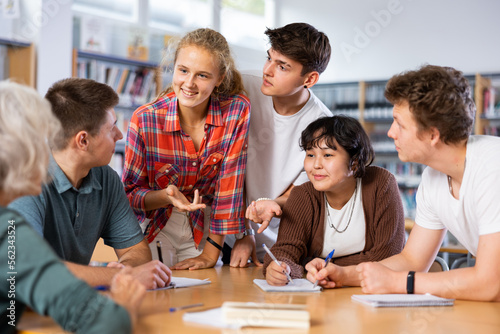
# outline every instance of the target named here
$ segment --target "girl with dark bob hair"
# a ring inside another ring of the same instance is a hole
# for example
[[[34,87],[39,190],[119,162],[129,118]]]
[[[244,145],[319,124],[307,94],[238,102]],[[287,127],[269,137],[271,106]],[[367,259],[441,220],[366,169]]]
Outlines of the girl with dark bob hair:
[[[277,240],[271,251],[281,263],[280,267],[266,255],[264,262],[264,272],[267,282],[272,285],[283,285],[288,283],[285,271],[293,278],[302,278],[304,274],[304,266],[310,261],[316,258],[325,258],[335,249],[331,262],[336,265],[346,267],[342,271],[344,277],[335,281],[337,286],[348,285],[351,277],[357,277],[355,265],[368,261],[378,261],[402,251],[404,240],[404,212],[395,176],[381,167],[370,166],[374,158],[374,154],[369,137],[356,119],[341,115],[317,119],[302,132],[300,145],[306,152],[304,167],[310,181],[293,189],[283,211]],[[332,286],[320,281],[320,285]]]

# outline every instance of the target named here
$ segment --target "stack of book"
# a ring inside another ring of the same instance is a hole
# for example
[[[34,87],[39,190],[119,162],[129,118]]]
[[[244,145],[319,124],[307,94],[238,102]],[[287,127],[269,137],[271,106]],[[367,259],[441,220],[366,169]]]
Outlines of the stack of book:
[[[244,327],[248,326],[255,327],[299,328],[304,329],[310,327],[310,315],[306,308],[306,305],[288,304],[260,303],[246,302],[224,302],[222,306],[222,313],[224,322],[228,324],[232,324]]]

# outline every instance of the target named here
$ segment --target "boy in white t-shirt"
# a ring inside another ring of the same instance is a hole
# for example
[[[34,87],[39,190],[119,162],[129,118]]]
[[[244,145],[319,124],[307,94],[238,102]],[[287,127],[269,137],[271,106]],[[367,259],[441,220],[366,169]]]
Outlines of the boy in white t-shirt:
[[[255,75],[243,73],[243,81],[251,103],[251,114],[249,134],[248,154],[245,185],[247,203],[252,203],[247,207],[246,218],[261,225],[247,222],[247,230],[243,235],[237,235],[231,255],[230,265],[234,267],[247,267],[250,256],[256,265],[260,265],[265,253],[262,247],[263,242],[270,248],[276,241],[281,211],[293,186],[304,183],[308,180],[303,170],[304,151],[300,150],[299,141],[301,132],[313,121],[323,116],[331,116],[331,112],[309,89],[317,83],[320,75],[327,67],[331,53],[331,47],[327,36],[309,24],[303,23],[293,23],[277,29],[267,29],[265,33],[268,37],[271,45],[262,73]],[[252,238],[254,229],[259,232]],[[225,241],[232,246],[230,240]]]
[[[364,293],[428,293],[442,297],[483,301],[500,301],[500,207],[497,202],[500,189],[500,138],[491,136],[471,135],[475,111],[469,84],[460,72],[452,68],[427,65],[416,71],[410,71],[393,77],[387,84],[385,96],[394,106],[393,113],[394,121],[387,135],[394,139],[399,158],[403,161],[417,162],[428,166],[424,172],[417,194],[417,212],[414,226],[402,253],[376,263],[361,263],[355,269],[359,273],[358,280],[348,284],[361,286]],[[436,273],[427,273],[438,251],[448,229],[476,259],[475,266]],[[322,267],[321,261],[314,260],[306,266],[309,280],[319,279],[322,286],[331,287],[342,285],[346,269],[331,265],[318,272]]]

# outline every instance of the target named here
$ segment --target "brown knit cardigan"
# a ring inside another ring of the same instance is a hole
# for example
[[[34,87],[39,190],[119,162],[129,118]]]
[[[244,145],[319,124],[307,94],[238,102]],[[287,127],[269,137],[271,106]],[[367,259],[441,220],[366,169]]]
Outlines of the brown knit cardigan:
[[[361,252],[332,259],[333,263],[343,266],[353,265],[368,261],[378,261],[401,252],[404,245],[404,211],[396,179],[391,173],[380,167],[371,166],[366,168],[366,172],[362,180],[362,199],[366,226],[365,249]],[[310,181],[302,185],[294,187],[284,207],[280,223],[277,241],[271,250],[278,260],[285,262],[290,266],[292,278],[302,278],[304,274],[304,266],[312,259],[320,256],[323,247],[325,207],[324,192],[316,191]],[[270,257],[265,254],[263,272],[265,276],[267,266],[271,263]]]

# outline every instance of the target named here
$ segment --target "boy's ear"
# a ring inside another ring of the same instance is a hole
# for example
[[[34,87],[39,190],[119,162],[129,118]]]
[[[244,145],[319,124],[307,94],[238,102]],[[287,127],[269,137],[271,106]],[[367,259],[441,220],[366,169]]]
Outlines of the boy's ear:
[[[319,74],[317,71],[313,71],[308,73],[305,75],[303,86],[307,86],[307,88],[311,88],[313,86],[318,82],[319,78]]]
[[[74,143],[75,147],[81,150],[87,150],[89,142],[88,143],[89,138],[89,134],[85,131],[79,131],[73,138]]]
[[[429,136],[431,144],[431,145],[435,146],[440,140],[440,134],[438,129],[434,127],[431,127],[429,130]]]

